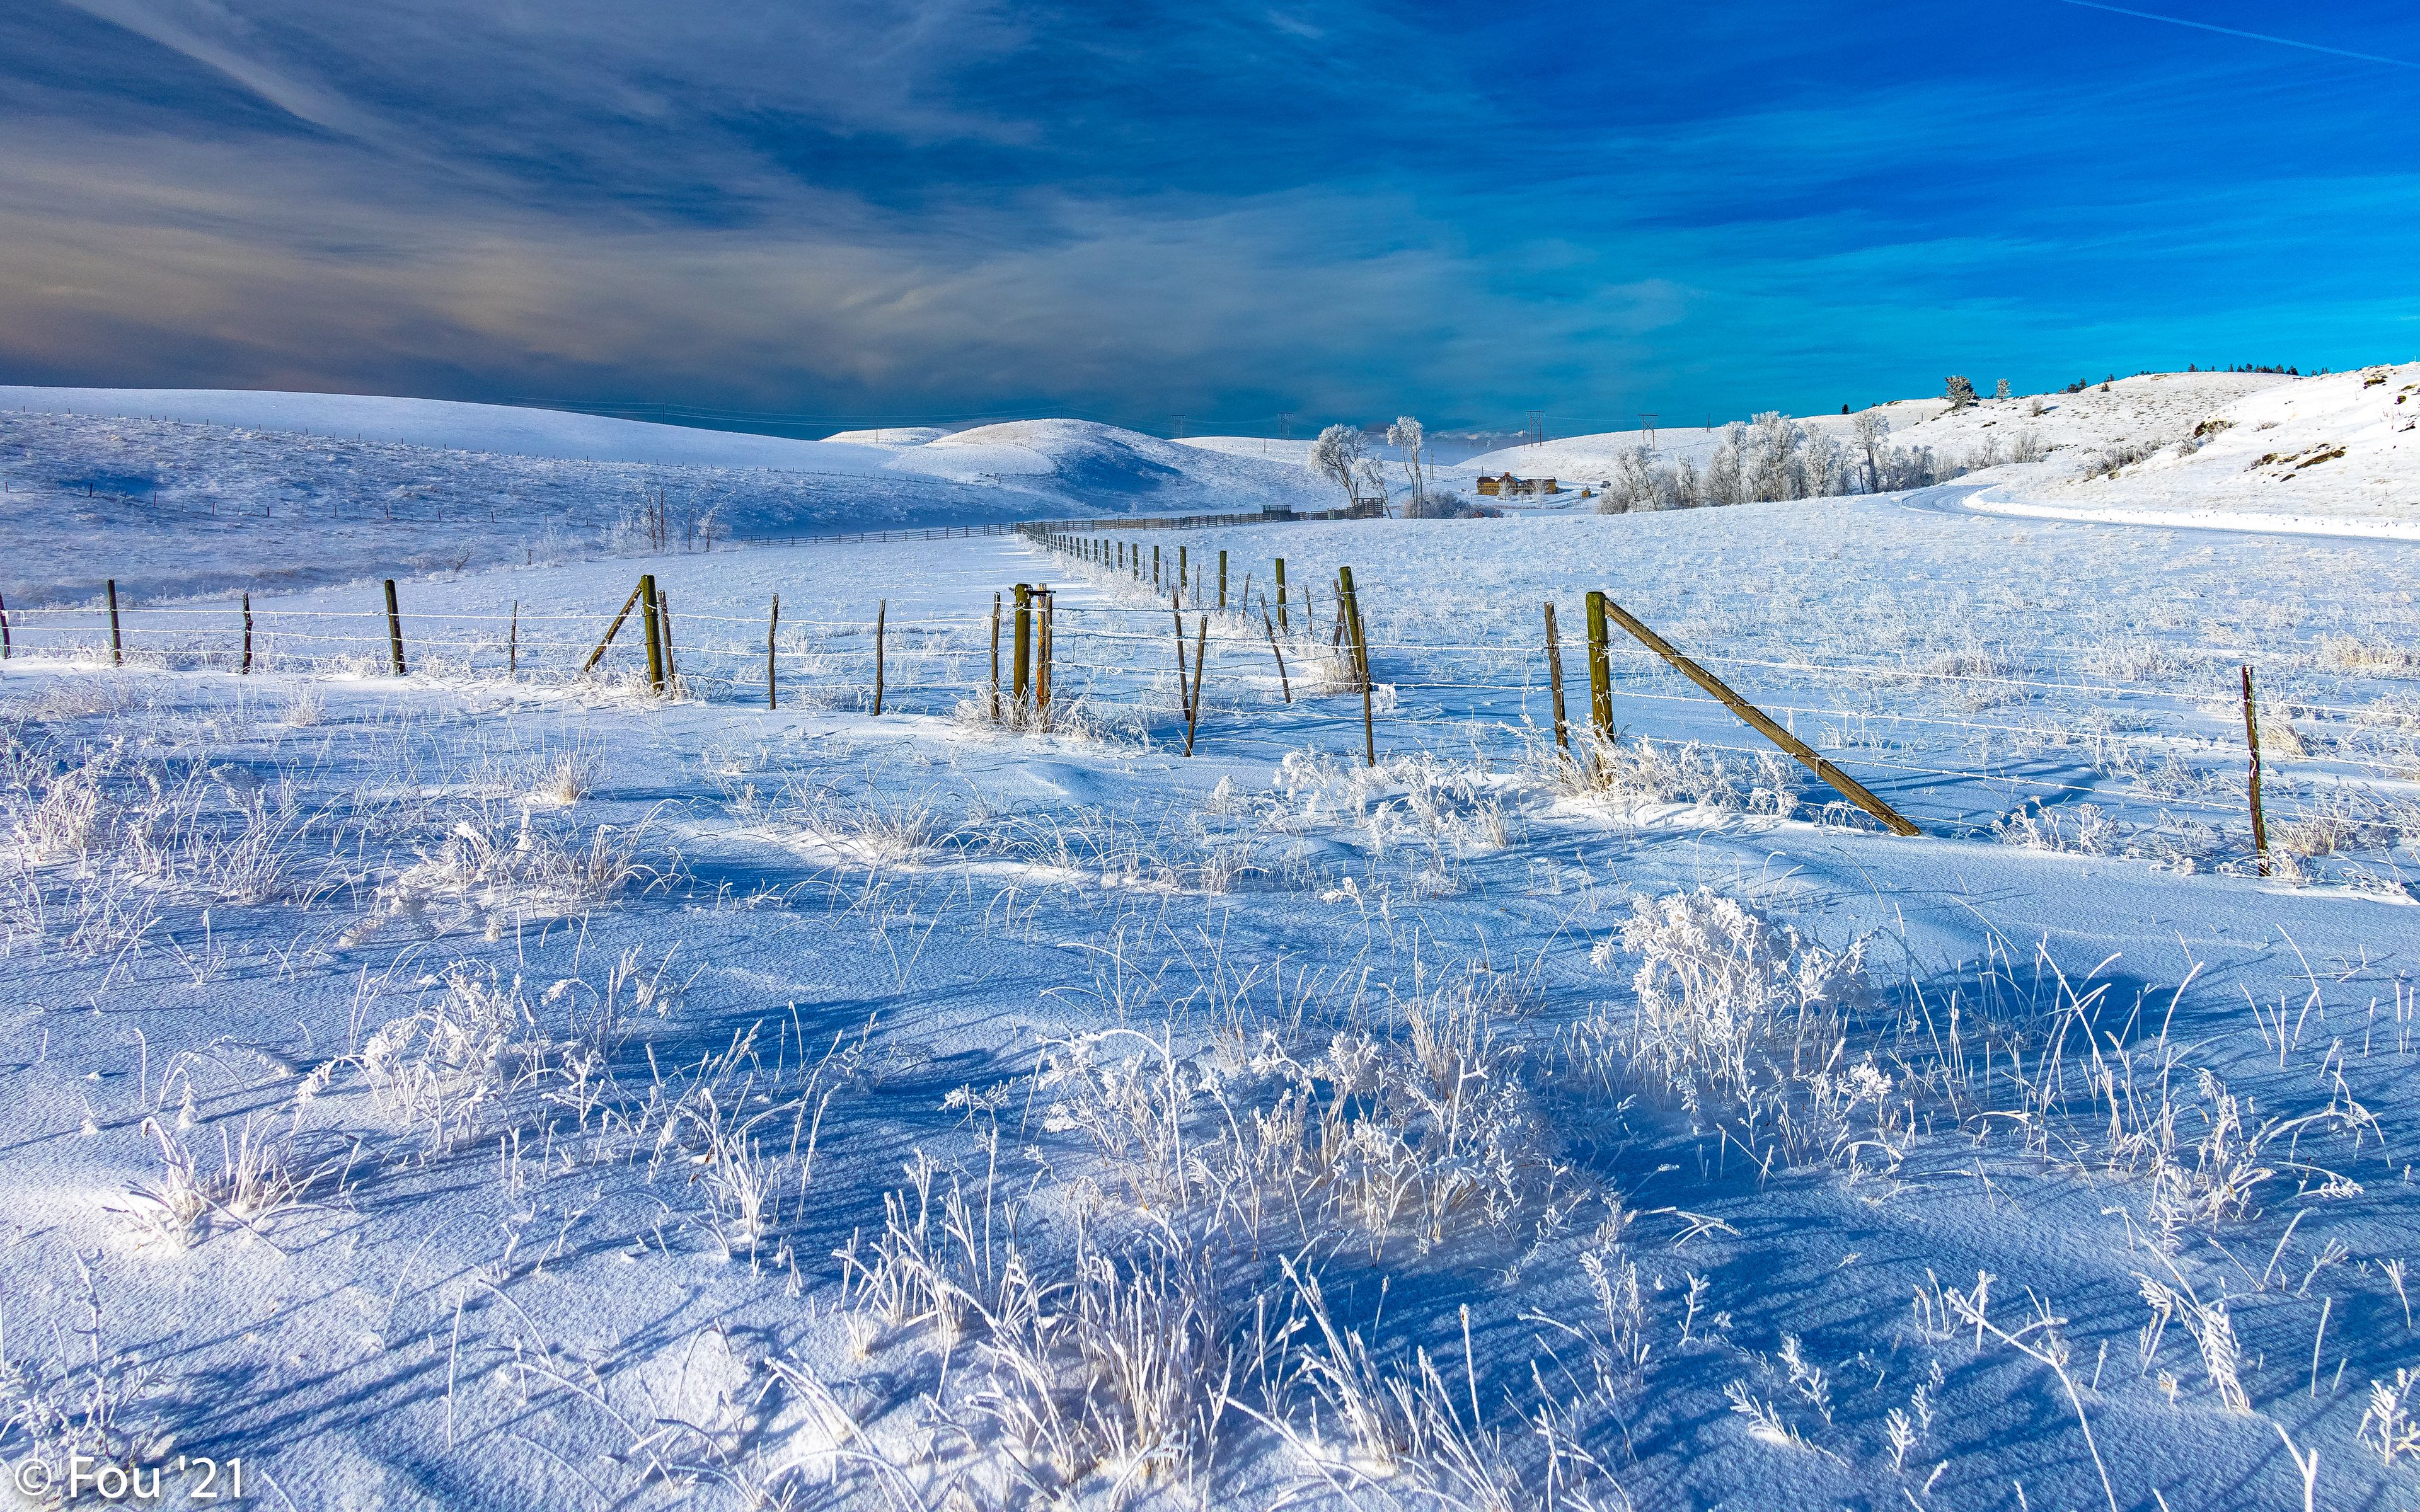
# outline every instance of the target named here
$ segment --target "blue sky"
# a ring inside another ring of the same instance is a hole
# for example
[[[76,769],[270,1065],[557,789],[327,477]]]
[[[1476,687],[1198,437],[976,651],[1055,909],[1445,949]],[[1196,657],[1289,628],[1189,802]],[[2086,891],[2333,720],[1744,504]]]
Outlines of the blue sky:
[[[1277,421],[1421,414],[1434,425],[1514,426],[1535,407],[1563,434],[1658,412],[1666,424],[1936,392],[1949,371],[2031,391],[2105,372],[2247,361],[2336,366],[2420,356],[2420,7],[2172,5],[2166,22],[2068,0],[1656,7],[1054,5],[434,0],[384,8],[268,0],[18,0],[0,8],[0,378],[35,382],[309,388],[484,399],[632,400],[850,423],[1068,412],[1156,429],[1269,431]]]

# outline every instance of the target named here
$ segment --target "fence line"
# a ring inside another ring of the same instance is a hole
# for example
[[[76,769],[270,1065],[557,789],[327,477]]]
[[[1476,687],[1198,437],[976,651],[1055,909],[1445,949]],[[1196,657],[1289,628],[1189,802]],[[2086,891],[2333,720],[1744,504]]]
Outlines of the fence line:
[[[972,526],[952,526],[805,534],[754,535],[729,535],[724,538],[736,544],[770,545],[832,544],[970,538],[1016,534],[1023,529],[1018,522],[995,522]]]
[[[1315,625],[1296,577],[1294,621],[1282,634],[1264,625],[1258,605],[1055,604],[1056,593],[1035,592],[1036,644],[1056,702],[1131,710],[1130,725],[1170,741],[1188,723],[1214,744],[1280,697],[1362,699],[1362,656],[1375,656],[1387,743],[1419,750],[1543,737],[1530,699],[1549,695],[1544,641],[1384,638],[1327,629],[1349,607],[1331,590]],[[2226,750],[2232,708],[2212,705],[2223,690],[1947,671],[1852,660],[1829,662],[1712,652],[1691,657],[1705,664],[1825,680],[1833,699],[1765,702],[1762,707],[1794,721],[1833,721],[1815,742],[1860,768],[2039,795],[2067,794],[2229,815],[2241,806],[2210,800],[2216,779],[2194,771],[2166,796],[1989,767],[2001,756],[2040,763],[2055,751],[2085,750],[2103,776],[2121,779],[2184,751]],[[683,609],[671,617],[672,692],[754,704],[773,672],[790,707],[870,708],[880,658],[888,657],[889,707],[931,716],[984,709],[992,687],[993,620],[953,611],[922,618],[783,619],[769,646],[765,617]],[[223,609],[191,603],[142,609],[119,603],[114,641],[131,665],[236,670],[244,668],[377,676],[391,668],[384,610]],[[411,668],[425,675],[504,677],[531,686],[578,686],[613,606],[591,612],[404,612]],[[2168,703],[2128,702],[2129,718],[2153,713],[2187,722],[2160,729],[2087,729],[2067,710],[2054,722],[1974,718],[1901,707],[1841,708],[1837,694],[1861,684],[1897,685],[1906,698],[1944,685]],[[106,608],[0,609],[16,657],[93,662],[116,654]],[[1612,698],[1628,707],[1688,705],[1728,725],[1729,705],[1702,693],[1644,646],[1600,642],[1591,652],[1611,667]],[[1067,557],[1079,580],[1116,594],[1149,577],[1109,565],[1080,534],[1019,529],[1037,547]],[[1260,522],[1254,515],[1073,522],[1119,530]],[[2341,750],[2323,760],[2412,777],[2420,758]],[[1757,758],[1773,750],[1685,733],[1686,725],[1657,744]],[[1352,727],[1358,710],[1310,708],[1288,715],[1295,733]],[[2295,717],[2379,720],[2381,710],[2286,699]],[[1171,630],[1215,652],[1189,688]],[[1208,599],[1212,553],[1203,550],[1184,596]],[[956,527],[946,532],[860,532],[861,540],[1010,533]],[[604,675],[627,687],[638,625]],[[1264,632],[1293,672],[1293,695],[1261,648]],[[1877,739],[1863,730],[1871,721],[1913,733]],[[1924,765],[1925,731],[1948,733],[1929,742],[1944,764]],[[1165,582],[1180,557],[1160,553]]]

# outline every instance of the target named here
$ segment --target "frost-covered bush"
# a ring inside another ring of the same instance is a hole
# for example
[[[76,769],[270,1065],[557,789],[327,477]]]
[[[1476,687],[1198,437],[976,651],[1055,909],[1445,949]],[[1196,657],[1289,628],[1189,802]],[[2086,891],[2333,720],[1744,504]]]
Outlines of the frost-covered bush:
[[[2123,844],[2123,832],[2118,822],[2098,806],[2081,802],[2069,813],[2031,799],[2010,814],[1993,823],[1993,835],[2003,843],[2024,849],[2097,856],[2114,854]]]
[[[1841,1036],[1840,1016],[1866,993],[1863,940],[1834,952],[1772,922],[1746,904],[1703,888],[1637,900],[1618,936],[1620,950],[1641,960],[1632,980],[1640,1011],[1635,1040],[1636,1053],[1678,1088],[1705,1085],[1745,1095],[1777,1070],[1798,1074],[1827,1066]],[[1617,943],[1607,939],[1595,951],[1601,965],[1613,960]]]
[[[394,914],[413,917],[437,903],[457,904],[468,920],[483,920],[492,934],[511,917],[554,917],[605,903],[632,887],[663,883],[673,870],[638,860],[639,832],[601,824],[588,833],[585,844],[532,823],[532,810],[523,808],[517,831],[503,834],[486,823],[466,819],[457,822],[433,847],[420,848],[418,859],[380,890],[380,902]],[[356,928],[360,937],[376,925],[373,918]]]
[[[99,1311],[94,1304],[95,1332],[87,1359],[70,1364],[30,1353],[17,1337],[0,1359],[0,1402],[5,1402],[5,1416],[0,1416],[0,1453],[6,1453],[18,1486],[67,1487],[76,1473],[89,1489],[100,1466],[128,1469],[148,1466],[155,1485],[179,1437],[168,1414],[171,1382],[161,1368],[132,1353],[101,1353],[97,1336]],[[66,1505],[64,1500],[28,1498],[22,1505]]]
[[[1797,808],[1796,780],[1792,764],[1775,752],[1760,753],[1751,764],[1735,761],[1698,742],[1661,743],[1643,737],[1603,738],[1591,732],[1575,734],[1575,752],[1568,754],[1544,747],[1532,759],[1559,790],[1577,795],[1624,804],[1683,802],[1721,812],[1748,812],[1788,818]]]
[[[1458,519],[1479,517],[1478,506],[1452,490],[1431,484],[1423,491],[1405,501],[1404,516],[1409,518]]]
[[[162,1174],[157,1181],[132,1190],[132,1206],[123,1211],[142,1241],[161,1241],[181,1250],[205,1238],[216,1214],[256,1233],[262,1222],[298,1203],[321,1172],[305,1169],[298,1146],[303,1108],[299,1103],[291,1119],[281,1127],[277,1119],[246,1118],[236,1136],[220,1128],[220,1163],[215,1172],[197,1163],[179,1136],[171,1134],[155,1119],[146,1119],[143,1129],[156,1139],[162,1154]]]
[[[2077,476],[2086,480],[2114,475],[2124,468],[2148,460],[2158,454],[2189,439],[2173,437],[2154,437],[2113,442],[2086,462]]]
[[[386,1023],[369,1037],[355,1057],[377,1097],[412,1117],[427,1119],[440,1141],[470,1125],[477,1111],[544,1054],[545,1039],[518,975],[507,983],[493,971],[458,962],[426,984],[438,990],[417,1011]]]
[[[1552,1184],[1554,1143],[1534,1107],[1517,1046],[1505,1038],[1499,983],[1476,978],[1396,1000],[1401,1033],[1336,1029],[1320,1049],[1270,1026],[1215,1059],[1189,1059],[1131,1031],[1080,1036],[1049,1045],[1035,1086],[1049,1097],[1042,1122],[1047,1132],[1080,1136],[1099,1158],[1097,1180],[1140,1211],[1165,1211],[1206,1201],[1239,1205],[1233,1220],[1255,1231],[1264,1219],[1297,1226],[1305,1219],[1360,1236],[1374,1256],[1400,1242],[1424,1254],[1459,1232],[1506,1226]]]
[[[302,841],[318,816],[302,809],[289,785],[221,779],[205,762],[136,760],[115,741],[40,765],[0,793],[0,825],[20,865],[75,875],[87,892],[135,888],[164,900],[256,903],[290,897],[307,900],[317,889],[292,878]],[[26,879],[39,891],[41,879]]]
[[[19,857],[29,865],[86,855],[105,841],[106,826],[100,779],[103,767],[88,763],[76,768],[54,773],[8,797],[10,841]]]

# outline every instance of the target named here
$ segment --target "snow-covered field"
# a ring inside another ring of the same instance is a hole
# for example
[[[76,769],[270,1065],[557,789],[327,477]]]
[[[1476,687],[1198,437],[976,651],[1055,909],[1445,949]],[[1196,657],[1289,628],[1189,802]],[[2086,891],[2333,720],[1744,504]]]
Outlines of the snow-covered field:
[[[611,556],[519,549],[551,508],[538,461],[512,464],[524,515],[479,522],[468,471],[442,507],[482,555],[421,573],[363,516],[431,445],[8,415],[13,657],[0,668],[0,1067],[7,1068],[6,1460],[91,1451],[147,1469],[242,1459],[246,1496],[292,1507],[1281,1505],[1663,1508],[2400,1508],[2420,1497],[2410,1264],[2420,1256],[2414,863],[2420,860],[2420,627],[2411,544],[1999,517],[1969,509],[1970,486],[1656,514],[1148,531]],[[1603,588],[1924,828],[1890,838],[1635,644],[1608,649],[1614,740],[1590,735],[1582,594]],[[152,533],[23,523],[16,488],[103,471],[131,434],[164,500]],[[1053,582],[1051,715],[990,706],[993,594]],[[643,570],[667,589],[678,696],[648,694],[633,615],[593,678],[575,674]],[[235,548],[164,501],[231,476],[315,480]],[[2261,697],[2270,874],[2249,836],[2240,667]],[[988,458],[1023,446],[1075,476],[1092,440],[1047,422],[958,443]],[[1370,714],[1334,628],[1337,567],[1352,566],[1370,643]],[[1557,752],[1540,606],[1556,603],[1574,755]],[[410,676],[393,677],[376,575],[400,583]],[[82,583],[119,576],[123,667]],[[814,497],[882,511],[891,471]],[[249,675],[230,586],[247,581],[258,628]],[[779,709],[765,708],[766,626],[776,592]],[[328,563],[282,592],[253,563]],[[569,473],[596,500],[649,472]]]

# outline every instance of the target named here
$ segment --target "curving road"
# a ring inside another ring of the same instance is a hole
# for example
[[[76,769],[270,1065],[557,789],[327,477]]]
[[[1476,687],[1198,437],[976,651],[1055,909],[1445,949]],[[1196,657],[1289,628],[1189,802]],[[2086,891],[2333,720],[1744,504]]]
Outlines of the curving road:
[[[2420,520],[2372,521],[2332,519],[2318,517],[2163,509],[2157,506],[2112,507],[2099,511],[1997,499],[1978,505],[1977,496],[1996,495],[2002,485],[1956,483],[1908,491],[1897,501],[1904,507],[1931,513],[1986,517],[1999,519],[2103,526],[2119,529],[2149,528],[2225,535],[2257,534],[2331,538],[2401,545],[2420,543]]]

